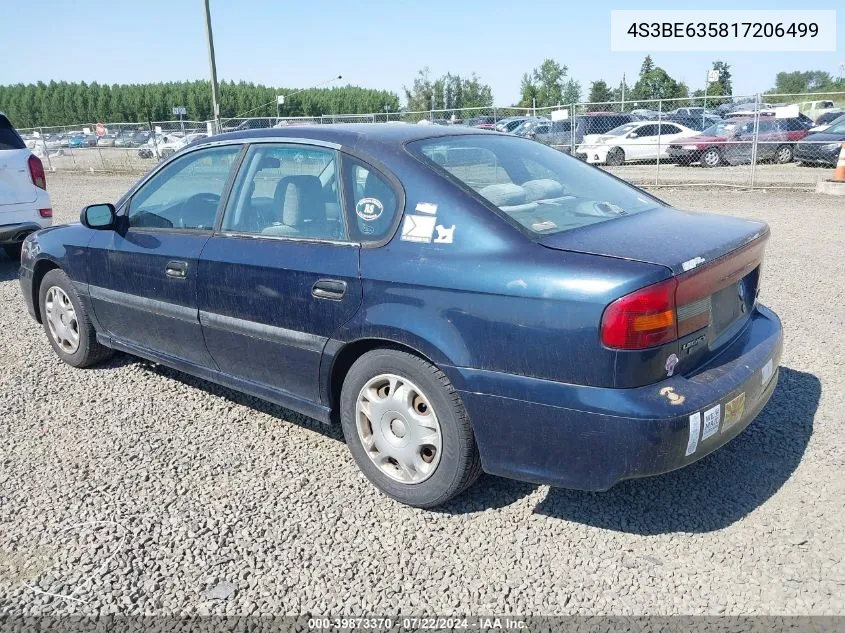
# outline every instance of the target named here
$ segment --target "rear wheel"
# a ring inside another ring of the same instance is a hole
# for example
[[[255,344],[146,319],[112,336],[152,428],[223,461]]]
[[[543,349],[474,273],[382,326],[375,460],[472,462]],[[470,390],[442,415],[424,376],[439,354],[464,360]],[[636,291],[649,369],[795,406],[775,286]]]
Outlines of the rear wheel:
[[[724,162],[721,154],[717,148],[709,148],[702,154],[701,161],[702,166],[711,168],[719,166]]]
[[[96,339],[96,334],[86,310],[67,275],[59,269],[50,270],[44,277],[39,288],[39,303],[42,322],[49,341],[59,357],[66,363],[75,367],[88,367],[104,360],[113,354],[112,350],[98,343]]]
[[[625,155],[624,150],[618,147],[614,147],[609,150],[606,159],[606,164],[609,166],[618,166],[623,164],[625,159]]]
[[[10,259],[14,261],[19,262],[21,258],[22,243],[16,243],[14,244],[7,244],[2,247],[5,253]]]
[[[794,153],[793,148],[789,145],[781,145],[776,149],[775,156],[775,162],[780,164],[784,164],[792,162],[794,158]]]
[[[442,504],[469,487],[481,473],[480,459],[468,417],[460,398],[443,372],[417,356],[395,349],[379,349],[364,354],[352,365],[344,381],[341,394],[341,420],[345,439],[358,466],[368,479],[385,494],[407,505],[426,508]]]

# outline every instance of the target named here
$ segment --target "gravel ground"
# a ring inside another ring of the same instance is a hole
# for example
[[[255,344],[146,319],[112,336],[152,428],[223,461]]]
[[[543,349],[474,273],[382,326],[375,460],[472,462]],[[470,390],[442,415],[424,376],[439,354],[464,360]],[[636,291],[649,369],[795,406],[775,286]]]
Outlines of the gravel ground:
[[[735,441],[689,468],[660,477],[620,484],[607,493],[593,494],[528,485],[487,476],[442,511],[417,511],[380,496],[356,469],[337,430],[261,401],[122,355],[97,370],[75,370],[58,362],[40,328],[26,315],[12,262],[0,261],[0,412],[0,613],[87,613],[364,614],[503,613],[532,614],[845,614],[845,494],[842,402],[845,398],[845,326],[844,199],[789,192],[660,189],[657,193],[678,206],[766,219],[774,231],[764,269],[763,300],[781,315],[787,336],[780,385],[760,417]],[[49,179],[57,222],[74,220],[82,204],[116,199],[133,177],[54,174]],[[39,590],[69,596],[53,599]]]

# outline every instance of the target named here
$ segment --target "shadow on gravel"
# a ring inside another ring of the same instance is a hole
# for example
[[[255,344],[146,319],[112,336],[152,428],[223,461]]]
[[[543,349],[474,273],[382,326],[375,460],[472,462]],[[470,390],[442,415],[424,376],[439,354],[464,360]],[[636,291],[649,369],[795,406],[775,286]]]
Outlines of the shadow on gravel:
[[[316,431],[327,437],[343,442],[343,434],[339,424],[328,425],[309,417],[270,402],[193,376],[149,361],[123,354],[118,355],[109,363],[122,362],[116,358],[120,356],[127,358],[126,362],[139,363],[150,371],[198,389],[215,396],[224,398],[229,401],[293,424]]]
[[[781,367],[778,385],[769,403],[745,431],[731,442],[689,467],[660,476],[622,482],[606,492],[594,493],[551,488],[547,496],[534,510],[540,514],[612,530],[645,535],[679,532],[708,532],[724,528],[741,519],[766,501],[787,481],[799,464],[811,436],[821,393],[821,383],[815,375]]]
[[[0,282],[16,280],[18,277],[20,263],[9,259],[1,249],[0,252]]]

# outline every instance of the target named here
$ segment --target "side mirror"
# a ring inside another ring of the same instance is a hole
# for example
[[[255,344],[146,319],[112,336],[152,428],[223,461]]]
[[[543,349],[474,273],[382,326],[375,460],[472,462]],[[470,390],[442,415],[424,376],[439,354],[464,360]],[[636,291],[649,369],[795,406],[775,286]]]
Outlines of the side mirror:
[[[631,132],[628,136],[629,139],[633,139],[638,138],[639,135],[635,132]]]
[[[116,211],[114,205],[110,203],[97,204],[86,206],[82,211],[80,217],[81,223],[88,228],[99,230],[110,230],[115,228],[117,221]]]

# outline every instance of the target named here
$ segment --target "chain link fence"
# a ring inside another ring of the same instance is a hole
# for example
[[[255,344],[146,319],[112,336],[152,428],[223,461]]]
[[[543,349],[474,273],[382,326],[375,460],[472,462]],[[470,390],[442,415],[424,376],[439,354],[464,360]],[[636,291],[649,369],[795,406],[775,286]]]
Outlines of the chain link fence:
[[[19,130],[33,151],[41,157],[49,170],[104,171],[143,171],[196,139],[215,133],[277,127],[358,123],[393,123],[458,126],[496,129],[542,142],[609,171],[633,183],[650,186],[715,186],[809,188],[830,176],[845,138],[845,93],[824,94],[776,94],[737,96],[707,96],[657,100],[624,100],[595,103],[582,102],[541,108],[495,107],[409,111],[386,111],[367,114],[333,114],[311,117],[256,117],[227,119],[219,122],[182,120],[141,123],[107,123]]]

